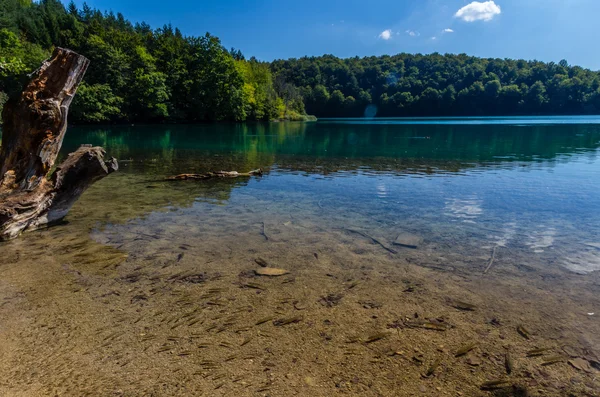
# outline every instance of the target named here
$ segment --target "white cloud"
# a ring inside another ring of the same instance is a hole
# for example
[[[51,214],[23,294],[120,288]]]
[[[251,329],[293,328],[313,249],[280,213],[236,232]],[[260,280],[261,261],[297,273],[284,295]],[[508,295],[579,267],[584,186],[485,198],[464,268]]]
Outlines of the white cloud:
[[[458,10],[454,17],[460,18],[467,22],[484,21],[488,21],[492,20],[495,16],[501,14],[501,8],[492,0],[483,2],[474,1]]]
[[[380,33],[379,38],[383,39],[384,40],[389,40],[391,37],[392,33],[391,29],[387,29]]]
[[[420,36],[420,33],[415,31],[407,30],[406,32],[409,36],[414,37],[416,37]]]
[[[454,33],[454,30],[449,28],[445,29],[444,28],[443,33]]]
[[[434,36],[432,37],[431,38],[432,42],[433,41],[437,40],[437,38],[438,37]]]

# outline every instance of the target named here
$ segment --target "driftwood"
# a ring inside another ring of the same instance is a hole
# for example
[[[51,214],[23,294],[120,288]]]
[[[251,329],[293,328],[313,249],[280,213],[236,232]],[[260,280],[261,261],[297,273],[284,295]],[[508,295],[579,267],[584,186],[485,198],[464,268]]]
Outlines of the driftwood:
[[[173,176],[167,178],[168,181],[185,180],[202,180],[214,178],[232,178],[239,177],[258,176],[262,176],[263,172],[261,168],[256,170],[253,170],[246,173],[240,173],[236,171],[222,171],[210,172],[202,174],[181,174]]]
[[[487,274],[494,262],[497,248],[499,247],[495,245],[492,251],[491,257],[489,262],[488,265],[484,271],[484,274]]]
[[[23,231],[32,230],[60,221],[67,213],[73,204],[91,184],[119,168],[115,159],[104,161],[104,150],[99,147],[82,147],[70,155],[62,164],[55,166],[55,162],[61,148],[67,126],[68,109],[89,64],[86,58],[67,49],[56,48],[51,58],[32,74],[32,78],[21,94],[10,99],[5,105],[2,116],[4,120],[2,142],[0,150],[0,240],[7,240],[16,237]]]
[[[269,236],[267,235],[265,222],[263,220],[261,227],[262,225],[260,234],[264,237],[266,241],[269,241]]]
[[[385,250],[393,254],[398,254],[398,252],[397,251],[393,249],[388,247],[384,244],[375,238],[361,231],[353,229],[345,228],[340,228],[343,230],[347,232],[357,234],[371,240],[373,243],[378,245],[384,249]]]

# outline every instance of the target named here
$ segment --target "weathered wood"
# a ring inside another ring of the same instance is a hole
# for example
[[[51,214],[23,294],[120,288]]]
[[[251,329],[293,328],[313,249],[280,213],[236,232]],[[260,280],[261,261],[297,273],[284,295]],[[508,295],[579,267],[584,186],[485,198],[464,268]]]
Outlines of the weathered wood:
[[[98,147],[83,147],[73,153],[53,171],[56,159],[62,145],[67,125],[68,108],[89,64],[86,58],[67,49],[56,48],[52,56],[35,72],[21,95],[11,98],[6,104],[3,111],[3,133],[0,151],[0,241],[16,237],[23,231],[35,229],[62,219],[77,199],[92,183],[118,169],[118,165],[115,159],[104,162],[104,150]]]
[[[253,170],[246,173],[240,173],[236,171],[222,171],[210,172],[202,174],[181,174],[174,176],[169,177],[166,179],[170,181],[183,180],[202,180],[214,178],[231,178],[257,175],[258,176],[262,176],[263,172],[261,168],[256,170]]]

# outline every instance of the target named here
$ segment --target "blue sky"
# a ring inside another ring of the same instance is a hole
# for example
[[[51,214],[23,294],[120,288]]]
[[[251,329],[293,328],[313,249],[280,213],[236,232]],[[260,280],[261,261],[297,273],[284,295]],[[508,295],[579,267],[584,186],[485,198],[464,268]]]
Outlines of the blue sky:
[[[600,30],[597,25],[600,14],[600,0],[501,0],[472,2],[468,0],[306,0],[302,1],[272,0],[253,1],[249,0],[181,0],[174,2],[159,0],[86,0],[91,7],[123,13],[131,21],[147,21],[153,28],[168,23],[180,28],[185,35],[199,35],[209,32],[221,38],[224,46],[240,48],[244,54],[266,60],[314,55],[331,54],[342,57],[393,54],[400,52],[419,53],[459,53],[487,57],[536,59],[556,62],[566,58],[571,64],[600,70],[600,53],[597,44],[600,40]],[[84,0],[76,0],[80,8]]]

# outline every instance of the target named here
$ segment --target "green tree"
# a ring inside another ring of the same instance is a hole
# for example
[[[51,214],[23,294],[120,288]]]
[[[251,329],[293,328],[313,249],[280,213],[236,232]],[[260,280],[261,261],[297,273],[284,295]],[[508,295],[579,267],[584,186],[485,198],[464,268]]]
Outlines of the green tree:
[[[223,48],[219,39],[207,33],[204,37],[196,38],[188,38],[191,49],[187,55],[187,66],[189,77],[186,83],[188,98],[188,119],[193,121],[204,120],[229,120],[242,121],[246,119],[245,107],[243,100],[243,79],[235,65],[235,61],[228,51]]]
[[[131,66],[134,70],[133,78],[129,86],[129,114],[132,119],[137,120],[149,121],[166,119],[168,116],[168,109],[167,102],[169,98],[169,94],[166,82],[166,77],[164,73],[156,71],[155,60],[153,56],[142,46],[137,46],[131,62]]]
[[[0,90],[8,94],[13,92],[19,90],[27,74],[31,72],[40,65],[43,59],[47,58],[47,53],[38,46],[32,43],[24,42],[13,32],[5,28],[0,29]]]
[[[531,111],[535,112],[539,112],[543,111],[545,105],[547,104],[548,100],[546,89],[544,85],[541,81],[537,81],[529,88],[527,96],[527,102]]]
[[[110,86],[106,84],[96,84],[90,86],[83,82],[80,86],[71,106],[71,116],[76,120],[89,123],[98,123],[116,121],[123,117],[121,110],[123,99],[117,96],[115,96]]]

